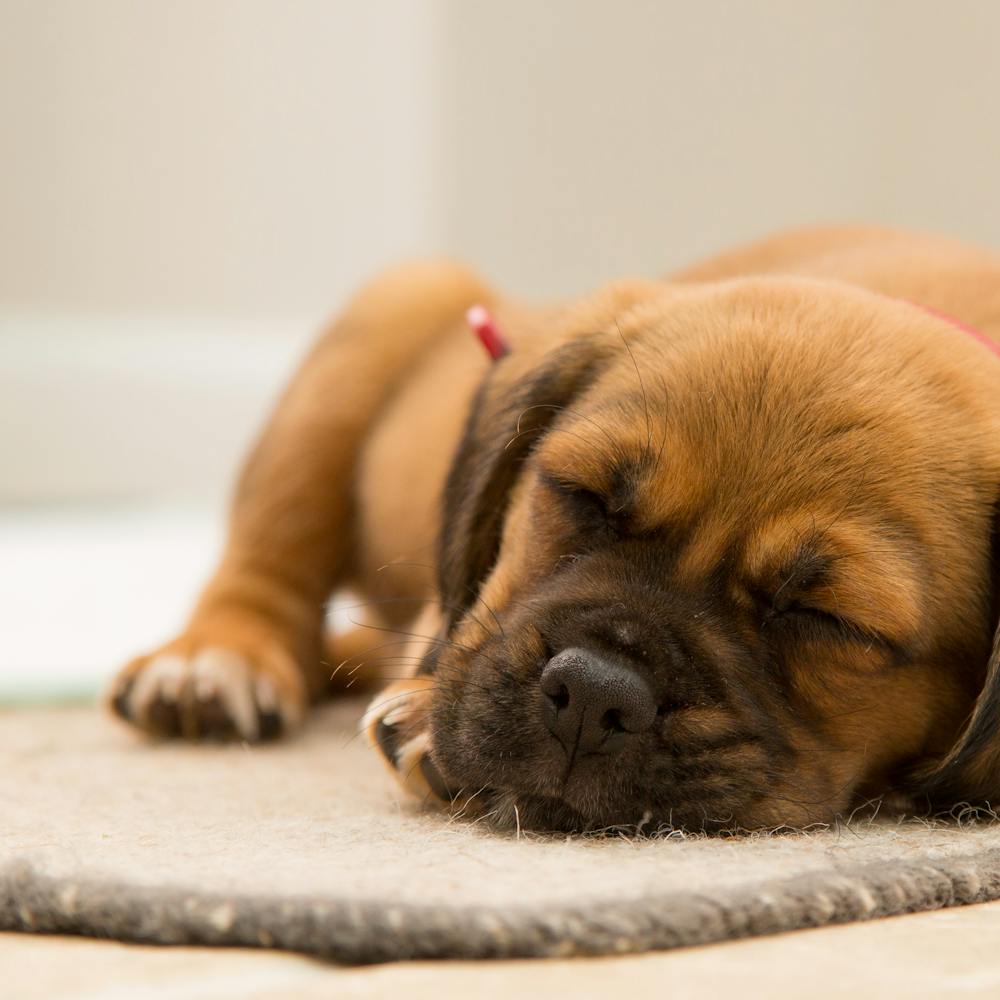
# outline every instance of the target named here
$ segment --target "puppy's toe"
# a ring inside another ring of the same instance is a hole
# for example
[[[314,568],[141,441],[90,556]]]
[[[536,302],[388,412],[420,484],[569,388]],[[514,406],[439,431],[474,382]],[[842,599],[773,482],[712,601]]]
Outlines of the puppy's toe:
[[[251,741],[259,740],[260,730],[258,710],[255,694],[256,677],[254,668],[243,656],[225,648],[209,647],[198,652],[190,662],[194,701],[187,714],[193,729],[192,736],[227,737],[233,729],[239,737]]]
[[[212,740],[242,740],[253,742],[274,738],[299,724],[304,708],[304,692],[286,683],[279,683],[274,674],[287,678],[286,664],[279,673],[269,658],[281,654],[257,652],[256,656],[221,646],[208,646],[183,652],[168,651],[135,661],[125,670],[114,685],[109,698],[110,708],[118,715],[154,736]]]
[[[186,679],[187,666],[182,656],[163,654],[152,658],[140,669],[120,685],[113,700],[113,706],[121,717],[130,720],[157,735],[168,736],[178,734],[181,728],[180,702]]]
[[[362,720],[362,726],[372,746],[376,748],[404,789],[426,800],[451,802],[453,795],[434,764],[430,754],[429,706],[433,683],[428,677],[414,677],[393,684],[374,699]]]

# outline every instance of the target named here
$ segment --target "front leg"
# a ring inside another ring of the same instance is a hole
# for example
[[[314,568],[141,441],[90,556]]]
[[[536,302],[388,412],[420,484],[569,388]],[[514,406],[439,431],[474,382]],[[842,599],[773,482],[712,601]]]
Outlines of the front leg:
[[[355,541],[353,502],[356,465],[364,440],[385,404],[419,358],[436,340],[452,331],[472,302],[489,300],[492,294],[464,269],[446,262],[395,268],[363,290],[311,352],[284,395],[240,476],[230,518],[228,540],[222,562],[200,599],[183,634],[155,652],[132,661],[115,679],[108,694],[112,711],[146,731],[159,736],[266,738],[298,724],[309,701],[327,693],[332,669],[324,660],[323,634],[326,602],[333,590],[349,576]]]

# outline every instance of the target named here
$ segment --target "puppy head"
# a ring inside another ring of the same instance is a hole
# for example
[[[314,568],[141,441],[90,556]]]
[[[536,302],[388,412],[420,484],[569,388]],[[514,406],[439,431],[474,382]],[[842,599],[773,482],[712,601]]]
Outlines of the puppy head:
[[[914,308],[831,283],[749,281],[649,296],[607,329],[574,337],[526,371],[501,363],[480,389],[447,485],[440,557],[440,586],[447,630],[423,664],[436,677],[430,713],[430,754],[447,787],[474,795],[494,818],[541,828],[577,829],[640,825],[711,829],[793,825],[820,821],[906,781],[936,799],[988,796],[1000,779],[993,767],[1000,701],[989,646],[997,612],[991,544],[1000,470],[994,385],[1000,366],[972,339]]]

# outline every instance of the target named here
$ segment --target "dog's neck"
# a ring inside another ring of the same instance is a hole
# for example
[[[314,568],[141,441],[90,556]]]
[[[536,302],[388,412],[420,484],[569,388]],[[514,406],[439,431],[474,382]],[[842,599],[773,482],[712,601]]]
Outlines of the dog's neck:
[[[509,342],[500,330],[489,310],[480,303],[471,307],[466,314],[467,323],[480,342],[492,361],[496,362],[511,352],[511,348]],[[955,317],[929,306],[914,302],[909,303],[915,307],[948,323],[972,337],[990,350],[994,354],[1000,358],[1000,345],[975,328]]]
[[[979,330],[953,316],[928,306],[917,303],[911,303],[921,310],[946,322],[967,334],[988,348],[991,352],[1000,357],[1000,345],[992,340]]]

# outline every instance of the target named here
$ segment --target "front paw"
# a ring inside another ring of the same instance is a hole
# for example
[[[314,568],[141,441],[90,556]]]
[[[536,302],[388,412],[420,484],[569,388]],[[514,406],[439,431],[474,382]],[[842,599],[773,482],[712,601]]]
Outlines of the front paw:
[[[106,699],[112,712],[154,736],[200,739],[260,741],[276,737],[300,724],[306,705],[306,690],[299,671],[291,656],[276,643],[231,634],[214,636],[183,637],[157,652],[131,661],[112,683]]]
[[[446,785],[430,756],[429,710],[434,681],[429,677],[413,677],[392,684],[375,697],[362,719],[361,725],[370,743],[380,754],[404,789],[424,800],[445,804],[454,802],[455,792]]]

